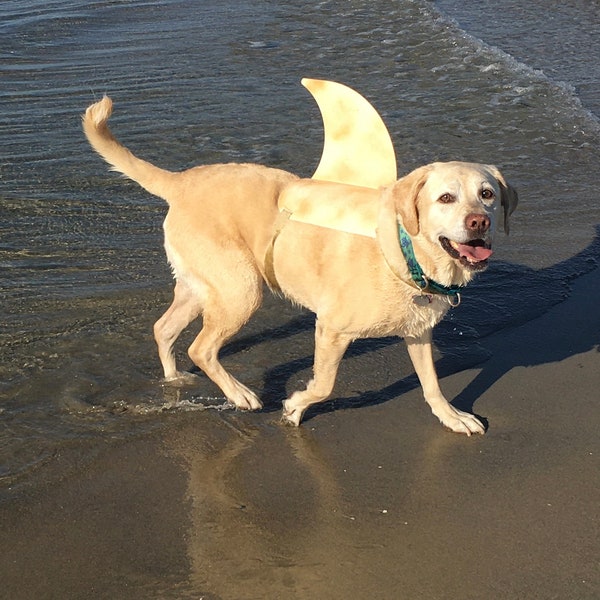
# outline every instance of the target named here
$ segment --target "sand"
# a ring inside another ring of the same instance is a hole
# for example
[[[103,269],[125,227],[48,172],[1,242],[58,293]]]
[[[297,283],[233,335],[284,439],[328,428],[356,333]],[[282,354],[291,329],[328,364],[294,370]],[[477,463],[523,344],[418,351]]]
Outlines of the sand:
[[[468,438],[443,431],[428,411],[417,388],[385,403],[319,413],[297,430],[279,426],[274,413],[245,414],[210,411],[169,416],[162,431],[127,441],[74,445],[53,458],[42,481],[0,494],[0,597],[14,599],[76,598],[314,599],[595,599],[600,597],[598,514],[599,499],[600,359],[600,271],[579,278],[569,299],[534,321],[483,340],[492,357],[485,364],[442,379],[447,394],[488,421],[487,435]]]

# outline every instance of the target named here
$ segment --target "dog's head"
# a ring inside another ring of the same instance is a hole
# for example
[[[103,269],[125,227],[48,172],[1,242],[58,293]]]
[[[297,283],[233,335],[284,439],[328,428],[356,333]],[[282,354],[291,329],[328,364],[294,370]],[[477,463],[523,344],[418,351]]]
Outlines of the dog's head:
[[[471,163],[449,162],[445,163],[433,163],[417,169],[395,183],[389,190],[392,196],[396,212],[409,235],[424,238],[430,243],[440,247],[463,268],[473,272],[483,270],[492,252],[491,248],[498,212],[501,206],[504,214],[504,231],[508,233],[510,216],[517,206],[518,197],[514,188],[507,184],[499,170],[493,166]]]

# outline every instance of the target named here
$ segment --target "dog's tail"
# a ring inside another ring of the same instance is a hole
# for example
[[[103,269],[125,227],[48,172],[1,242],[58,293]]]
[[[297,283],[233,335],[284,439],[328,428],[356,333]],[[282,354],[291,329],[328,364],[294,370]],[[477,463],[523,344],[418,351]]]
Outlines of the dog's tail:
[[[96,152],[117,171],[135,181],[149,192],[166,200],[170,190],[172,195],[174,185],[178,177],[177,173],[164,170],[136,157],[115,138],[108,127],[107,122],[112,112],[112,101],[108,96],[104,96],[102,100],[88,107],[82,118],[84,132],[89,142]]]

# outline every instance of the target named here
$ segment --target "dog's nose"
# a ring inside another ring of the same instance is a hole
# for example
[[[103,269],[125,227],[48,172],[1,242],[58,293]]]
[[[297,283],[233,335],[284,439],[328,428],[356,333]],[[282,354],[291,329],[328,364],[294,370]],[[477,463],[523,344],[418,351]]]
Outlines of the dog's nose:
[[[466,216],[465,223],[467,230],[472,232],[476,232],[482,234],[488,231],[490,224],[490,220],[488,216],[484,214],[472,213]]]

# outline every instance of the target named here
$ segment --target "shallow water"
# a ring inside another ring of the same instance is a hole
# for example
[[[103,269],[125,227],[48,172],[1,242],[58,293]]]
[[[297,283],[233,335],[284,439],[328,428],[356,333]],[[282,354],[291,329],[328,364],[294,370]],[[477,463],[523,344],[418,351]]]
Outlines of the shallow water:
[[[381,113],[395,142],[400,174],[432,160],[462,159],[496,163],[521,194],[510,237],[499,235],[493,266],[470,288],[463,303],[436,331],[442,374],[485,359],[478,338],[540,314],[567,295],[570,279],[593,268],[600,254],[597,226],[600,222],[596,177],[600,129],[597,2],[530,3],[525,10],[514,2],[486,3],[468,13],[460,2],[419,0],[299,3],[171,0],[136,2],[57,0],[50,2],[23,0],[0,5],[0,132],[3,150],[0,164],[1,366],[0,479],[11,486],[31,476],[66,443],[99,436],[124,437],[162,426],[165,412],[222,407],[220,392],[202,377],[195,388],[163,387],[151,335],[152,325],[168,305],[172,279],[162,251],[161,230],[165,204],[109,171],[83,140],[78,119],[86,106],[106,92],[115,100],[114,132],[138,154],[167,168],[180,169],[202,163],[228,161],[260,162],[310,176],[319,161],[323,133],[317,106],[298,82],[304,76],[342,81],[363,93]],[[266,410],[278,411],[282,397],[310,375],[313,317],[271,297],[249,325],[224,352],[225,364],[266,399]],[[356,343],[345,362],[336,393],[338,409],[377,399],[376,391],[412,373],[403,345],[395,340]],[[579,26],[582,10],[586,14],[585,47],[562,45]],[[182,364],[187,365],[184,351],[193,331],[180,343]]]

